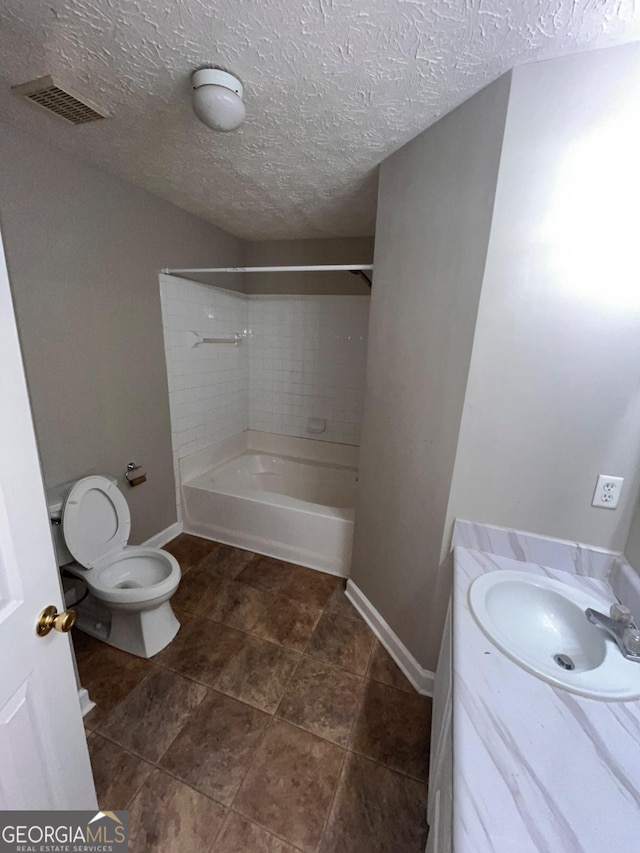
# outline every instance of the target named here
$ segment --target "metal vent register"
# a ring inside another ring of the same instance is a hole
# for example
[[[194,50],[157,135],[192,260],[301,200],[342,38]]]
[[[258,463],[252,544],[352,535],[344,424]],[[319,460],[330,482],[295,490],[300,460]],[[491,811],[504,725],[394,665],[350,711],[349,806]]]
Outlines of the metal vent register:
[[[84,98],[79,97],[57,83],[51,75],[46,76],[11,88],[15,93],[26,98],[53,113],[74,124],[83,124],[107,117],[108,114],[89,102]]]

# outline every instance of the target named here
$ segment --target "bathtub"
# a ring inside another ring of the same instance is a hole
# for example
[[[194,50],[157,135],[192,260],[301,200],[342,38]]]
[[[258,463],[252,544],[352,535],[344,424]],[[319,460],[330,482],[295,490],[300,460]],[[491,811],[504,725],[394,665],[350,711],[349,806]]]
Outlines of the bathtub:
[[[357,449],[341,445],[255,433],[243,433],[241,446],[236,442],[233,453],[219,453],[212,466],[190,477],[186,470],[182,477],[182,512],[185,531],[273,557],[346,577],[350,569],[357,484],[357,466]]]

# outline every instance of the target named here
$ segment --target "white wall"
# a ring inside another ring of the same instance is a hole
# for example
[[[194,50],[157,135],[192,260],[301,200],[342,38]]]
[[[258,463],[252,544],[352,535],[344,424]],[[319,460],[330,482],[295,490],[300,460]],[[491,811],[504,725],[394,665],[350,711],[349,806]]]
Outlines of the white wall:
[[[640,481],[640,266],[638,258],[640,179],[640,45],[631,45],[518,68],[514,71],[487,262],[448,514],[616,549],[624,548]],[[590,507],[597,474],[623,475],[625,484],[619,509],[615,512]]]
[[[434,669],[437,650],[429,647],[429,614],[437,573],[489,234],[509,88],[508,74],[439,121],[383,163],[380,180],[364,416],[360,457],[359,495],[356,518],[352,579],[422,665]]]
[[[354,445],[359,444],[363,401],[370,296],[249,296],[250,354],[250,396],[249,421],[251,429]],[[310,417],[326,419],[326,432],[312,434],[307,428]]]
[[[640,573],[640,500],[637,504],[632,520],[627,541],[624,548],[625,555],[629,563]]]
[[[308,240],[282,240],[245,243],[243,254],[243,264],[249,266],[303,265],[355,263],[372,263],[374,244],[373,237],[355,238],[332,238]],[[359,277],[348,272],[330,273],[319,272],[288,273],[256,273],[246,274],[246,292],[268,294],[370,295],[369,286]]]
[[[118,477],[121,484],[127,463],[133,460],[145,466],[149,482],[126,492],[132,515],[131,543],[141,542],[176,521],[167,382],[163,347],[158,272],[162,267],[237,265],[240,259],[240,240],[152,195],[9,126],[0,123],[0,215],[45,484],[49,487],[96,472]]]

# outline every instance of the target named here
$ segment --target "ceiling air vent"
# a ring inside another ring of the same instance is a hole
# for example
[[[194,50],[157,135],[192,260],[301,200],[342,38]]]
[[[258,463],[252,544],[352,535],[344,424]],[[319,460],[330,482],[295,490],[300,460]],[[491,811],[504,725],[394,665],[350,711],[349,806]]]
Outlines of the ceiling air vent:
[[[108,117],[106,113],[90,103],[86,98],[82,98],[57,83],[51,75],[46,76],[11,88],[15,93],[26,98],[53,113],[74,124],[82,124]]]

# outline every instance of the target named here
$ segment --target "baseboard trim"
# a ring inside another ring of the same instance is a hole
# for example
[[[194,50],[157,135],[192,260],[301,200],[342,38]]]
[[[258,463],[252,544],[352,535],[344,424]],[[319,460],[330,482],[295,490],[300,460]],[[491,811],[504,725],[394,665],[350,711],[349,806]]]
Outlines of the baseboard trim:
[[[142,547],[156,548],[160,548],[179,535],[183,532],[183,523],[178,521],[153,536],[141,544]]]
[[[78,695],[81,712],[83,717],[87,715],[92,709],[96,707],[96,703],[90,699],[89,693],[86,689],[81,687],[78,691]]]
[[[346,596],[405,675],[410,682],[421,695],[432,696],[435,678],[435,673],[423,668],[357,586],[352,580],[348,580],[346,588]]]

